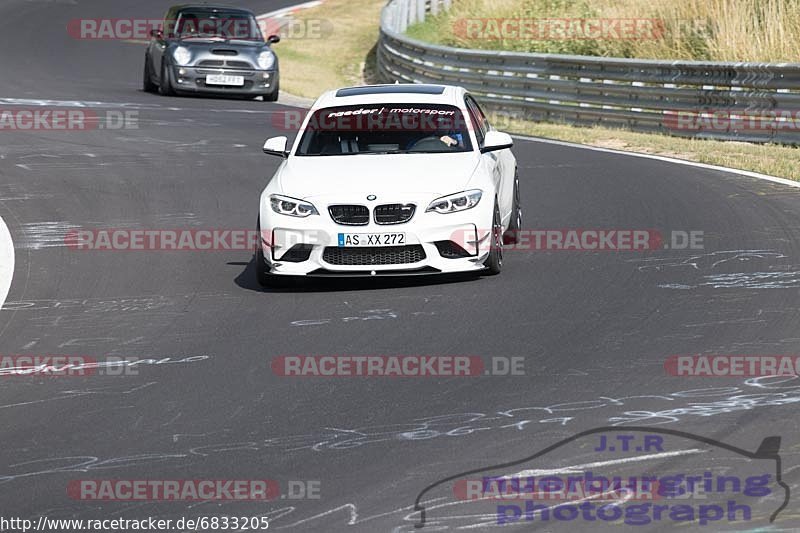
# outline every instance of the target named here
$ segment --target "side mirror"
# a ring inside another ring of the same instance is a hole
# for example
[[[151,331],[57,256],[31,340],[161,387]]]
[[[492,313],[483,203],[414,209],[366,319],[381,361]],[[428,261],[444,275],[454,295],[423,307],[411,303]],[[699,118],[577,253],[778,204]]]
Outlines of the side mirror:
[[[270,44],[275,44],[280,42],[282,38],[278,35],[271,35],[267,38],[267,42]]]
[[[511,148],[513,145],[513,139],[506,133],[493,130],[486,133],[483,145],[480,149],[481,153],[485,153],[495,151]]]
[[[288,140],[286,136],[280,136],[267,139],[263,147],[263,152],[266,154],[279,156],[284,158],[288,157],[289,153],[286,149],[287,141]]]
[[[158,29],[153,29],[150,31],[150,35],[154,38],[158,40],[163,40],[163,32],[160,28]]]

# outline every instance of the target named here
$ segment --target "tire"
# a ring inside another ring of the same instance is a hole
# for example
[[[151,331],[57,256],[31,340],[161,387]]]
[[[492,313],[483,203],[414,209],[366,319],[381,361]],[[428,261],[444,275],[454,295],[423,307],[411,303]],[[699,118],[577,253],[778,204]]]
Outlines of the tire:
[[[271,92],[263,95],[263,102],[276,102],[279,97],[279,87],[280,83],[278,78]]]
[[[151,73],[152,69],[151,67],[149,55],[145,53],[145,59],[143,73],[143,81],[142,88],[144,92],[154,93],[159,88],[152,81]]]
[[[495,200],[493,219],[492,224],[491,245],[489,255],[484,263],[489,275],[497,275],[502,271],[503,263],[503,240],[502,221],[497,201]]]
[[[167,69],[166,62],[162,59],[162,63],[161,67],[159,83],[158,88],[158,92],[163,96],[173,96],[175,93],[170,82]]]
[[[515,170],[513,195],[512,216],[507,230],[504,235],[504,244],[513,244],[518,242],[518,233],[522,227],[523,217],[519,187],[519,180],[518,171]]]

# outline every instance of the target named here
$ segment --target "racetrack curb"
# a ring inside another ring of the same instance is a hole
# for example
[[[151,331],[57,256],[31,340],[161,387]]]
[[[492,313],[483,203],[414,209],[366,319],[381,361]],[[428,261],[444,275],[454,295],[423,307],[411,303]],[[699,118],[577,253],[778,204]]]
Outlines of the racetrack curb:
[[[15,255],[13,243],[10,232],[2,217],[0,217],[0,307],[1,309],[9,292],[13,276],[15,264]]]

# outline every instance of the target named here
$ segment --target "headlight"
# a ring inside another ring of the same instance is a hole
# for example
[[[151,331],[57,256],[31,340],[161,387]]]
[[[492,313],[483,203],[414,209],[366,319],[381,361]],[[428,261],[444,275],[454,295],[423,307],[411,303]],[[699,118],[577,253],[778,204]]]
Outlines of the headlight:
[[[274,194],[270,196],[270,203],[273,211],[280,214],[297,217],[306,217],[310,215],[317,215],[319,214],[313,204],[298,199]]]
[[[259,66],[263,70],[270,69],[274,65],[275,61],[275,55],[270,51],[264,51],[259,54],[257,61]]]
[[[448,213],[466,210],[472,208],[478,204],[482,195],[482,191],[475,189],[453,194],[436,199],[427,207],[426,212]]]
[[[191,54],[189,50],[182,46],[180,46],[175,49],[173,53],[173,57],[177,64],[181,66],[184,66],[188,64],[191,58]]]

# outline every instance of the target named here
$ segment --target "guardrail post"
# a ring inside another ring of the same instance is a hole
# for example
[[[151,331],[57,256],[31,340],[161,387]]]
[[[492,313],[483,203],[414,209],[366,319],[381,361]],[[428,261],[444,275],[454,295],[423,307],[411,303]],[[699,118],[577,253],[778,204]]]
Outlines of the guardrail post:
[[[420,23],[425,21],[426,15],[426,0],[415,0],[417,4],[416,8],[416,21]]]
[[[399,32],[399,27],[397,17],[397,4],[393,3],[388,3],[383,9],[381,16],[381,24],[384,29],[390,30],[395,32]]]
[[[431,14],[436,15],[438,15],[439,11],[439,0],[430,0],[430,10]]]
[[[398,27],[397,31],[400,33],[404,33],[408,27],[409,19],[408,21],[409,9],[409,0],[398,0],[399,12],[398,23]]]
[[[418,0],[409,0],[408,19],[408,26],[415,24],[417,21],[417,8]]]

